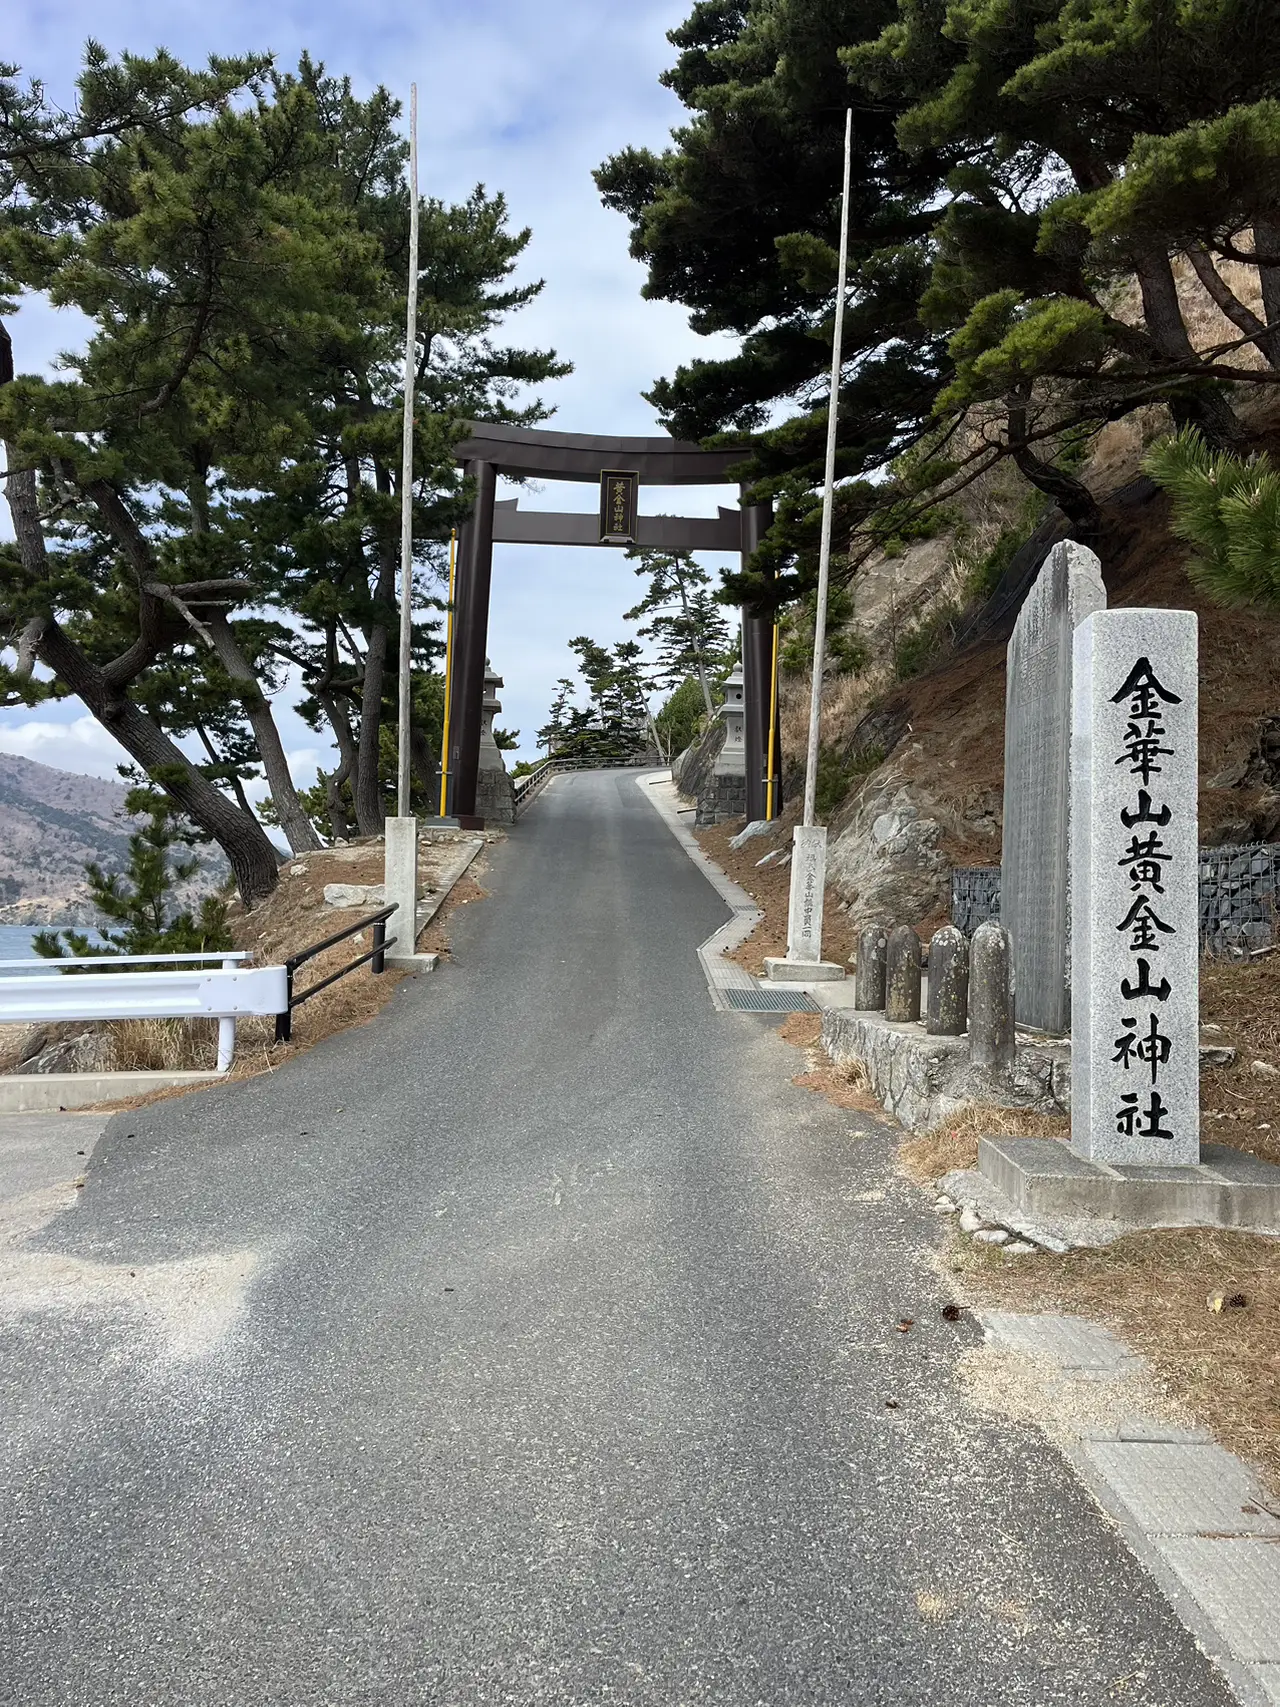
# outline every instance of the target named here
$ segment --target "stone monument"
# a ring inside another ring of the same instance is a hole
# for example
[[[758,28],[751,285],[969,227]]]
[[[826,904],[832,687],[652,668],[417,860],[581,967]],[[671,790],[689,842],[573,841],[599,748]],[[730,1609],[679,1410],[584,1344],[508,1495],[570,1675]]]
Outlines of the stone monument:
[[[1126,609],[1094,614],[1076,632],[1073,749],[1073,901],[1072,1148],[1081,1156],[1104,1163],[1193,1164],[1199,1161],[1198,706],[1197,617],[1188,611]]]
[[[514,792],[511,780],[506,771],[502,753],[496,744],[493,732],[495,716],[502,710],[496,691],[503,686],[503,680],[486,660],[476,804],[477,814],[490,823],[513,823],[515,818]]]
[[[1073,633],[1085,618],[1107,604],[1097,555],[1085,547],[1068,540],[1053,546],[1020,612],[1007,653],[1003,847],[1001,881],[1001,921],[1011,934],[1016,967],[1019,1023],[1053,1033],[1066,1032],[1070,1022],[1069,913],[1070,733],[1071,729]]]
[[[793,832],[792,862],[789,900],[787,953],[785,957],[764,957],[766,976],[773,981],[805,982],[841,980],[845,975],[844,966],[822,960],[822,942],[827,828],[820,825],[795,825]]]
[[[1074,632],[1072,748],[1072,1140],[981,1139],[979,1168],[1024,1214],[1100,1219],[1145,1226],[1207,1225],[1280,1231],[1280,1169],[1232,1147],[1199,1143],[1199,949],[1197,837],[1198,707],[1197,617],[1190,611],[1121,608],[1092,612]]]
[[[723,744],[714,762],[708,785],[698,797],[697,822],[699,826],[717,824],[746,816],[747,804],[744,681],[742,664],[738,662],[724,683],[725,699],[717,714],[724,726]]]

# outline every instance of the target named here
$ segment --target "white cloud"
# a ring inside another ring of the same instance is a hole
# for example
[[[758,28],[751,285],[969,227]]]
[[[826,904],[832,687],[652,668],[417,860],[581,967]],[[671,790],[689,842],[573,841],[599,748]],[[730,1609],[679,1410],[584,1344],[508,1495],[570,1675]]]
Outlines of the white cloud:
[[[118,780],[117,766],[130,762],[128,754],[90,714],[84,713],[64,722],[38,717],[21,718],[11,711],[0,714],[0,750],[63,770]]]

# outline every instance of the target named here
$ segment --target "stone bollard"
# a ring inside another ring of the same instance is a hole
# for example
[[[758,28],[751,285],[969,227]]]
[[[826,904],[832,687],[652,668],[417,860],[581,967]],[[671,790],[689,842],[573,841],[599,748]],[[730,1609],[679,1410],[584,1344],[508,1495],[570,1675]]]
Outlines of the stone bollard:
[[[969,1028],[969,1051],[971,1064],[991,1068],[1005,1068],[1013,1063],[1016,1051],[1015,1028],[1015,983],[1011,937],[1007,929],[992,920],[979,925],[973,936],[970,953]]]
[[[908,926],[898,926],[889,934],[886,947],[885,979],[886,995],[884,1012],[886,1020],[901,1023],[919,1021],[921,1013],[921,943],[914,930]]]
[[[929,946],[926,1032],[947,1037],[962,1035],[966,1029],[969,991],[969,944],[961,931],[952,924],[935,931]]]
[[[863,930],[859,937],[856,966],[854,1009],[862,1011],[881,1011],[885,1008],[886,990],[886,972],[885,965],[887,934],[884,926],[872,926]]]

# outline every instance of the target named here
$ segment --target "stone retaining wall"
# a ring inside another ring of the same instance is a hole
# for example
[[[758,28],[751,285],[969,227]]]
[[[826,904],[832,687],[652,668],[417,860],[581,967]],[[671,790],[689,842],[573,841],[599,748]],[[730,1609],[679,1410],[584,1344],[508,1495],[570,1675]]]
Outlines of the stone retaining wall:
[[[1070,1048],[1066,1043],[1019,1041],[1015,1063],[1005,1070],[986,1070],[970,1064],[968,1038],[929,1036],[921,1024],[893,1024],[879,1013],[829,1008],[824,1015],[822,1042],[836,1063],[861,1062],[866,1068],[873,1091],[886,1109],[908,1130],[925,1131],[941,1123],[974,1101],[1047,1114],[1067,1114],[1070,1100]]]
[[[1200,848],[1199,853],[1199,924],[1202,953],[1227,958],[1244,950],[1268,946],[1277,940],[1277,897],[1280,892],[1280,844],[1263,843]],[[957,927],[970,936],[980,923],[1001,918],[1001,867],[956,867],[951,874],[951,917]]]

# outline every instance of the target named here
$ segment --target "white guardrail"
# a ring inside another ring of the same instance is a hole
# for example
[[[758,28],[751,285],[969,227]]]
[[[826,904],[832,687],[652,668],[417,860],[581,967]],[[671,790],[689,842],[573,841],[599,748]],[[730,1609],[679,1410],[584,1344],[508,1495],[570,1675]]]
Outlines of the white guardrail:
[[[236,1018],[244,1016],[277,1015],[289,1007],[286,967],[247,968],[248,952],[78,958],[61,961],[0,960],[0,1023],[161,1018],[216,1018],[219,1022],[217,1072],[226,1073],[234,1057]],[[86,967],[159,966],[172,968],[167,970],[93,973],[80,970]],[[177,969],[175,963],[188,963],[188,969]]]

